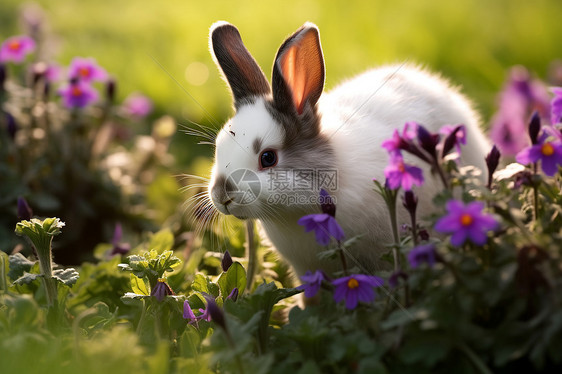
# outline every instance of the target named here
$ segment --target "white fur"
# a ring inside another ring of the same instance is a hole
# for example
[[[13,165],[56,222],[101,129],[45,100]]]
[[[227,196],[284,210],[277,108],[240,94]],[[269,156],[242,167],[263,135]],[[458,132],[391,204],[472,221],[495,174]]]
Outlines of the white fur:
[[[392,239],[387,209],[382,200],[373,190],[373,178],[384,181],[383,171],[388,163],[388,156],[381,143],[392,136],[394,129],[401,129],[406,121],[416,121],[435,133],[445,124],[464,124],[467,129],[467,145],[463,152],[463,162],[484,169],[484,157],[489,147],[478,127],[477,118],[467,101],[444,81],[419,69],[407,66],[390,66],[367,72],[323,94],[318,104],[322,115],[321,131],[329,137],[336,154],[336,168],[338,172],[338,188],[335,194],[337,210],[336,217],[348,237],[364,235],[352,250],[351,267],[355,260],[364,268],[371,270],[381,267],[379,256]],[[255,104],[242,107],[235,116],[221,131],[217,139],[216,159],[212,174],[225,173],[240,168],[247,168],[256,172],[265,186],[267,181],[266,173],[258,170],[258,158],[252,150],[252,142],[258,136],[264,138],[263,148],[281,148],[282,128],[269,116],[262,100],[257,100]],[[324,248],[315,243],[314,233],[307,233],[296,222],[305,212],[300,209],[289,210],[279,209],[273,213],[265,206],[267,194],[250,206],[230,206],[228,213],[215,201],[218,210],[241,217],[260,218],[268,237],[282,256],[293,266],[298,276],[320,267],[329,272],[339,268],[339,261],[321,263],[316,254]],[[410,157],[409,162],[414,162],[423,167],[426,181],[422,189],[417,189],[420,203],[418,210],[422,216],[432,210],[431,198],[441,183],[429,175],[428,167]],[[406,212],[400,207],[399,223],[409,222]],[[318,212],[317,208],[308,213]],[[279,158],[284,157],[281,150]]]

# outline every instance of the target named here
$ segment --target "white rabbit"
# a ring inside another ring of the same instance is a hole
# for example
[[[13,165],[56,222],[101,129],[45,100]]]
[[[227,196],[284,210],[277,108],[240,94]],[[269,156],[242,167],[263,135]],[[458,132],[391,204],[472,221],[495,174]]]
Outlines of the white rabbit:
[[[324,248],[316,243],[314,234],[305,232],[296,222],[302,215],[320,212],[317,198],[321,187],[335,197],[336,217],[348,238],[363,235],[351,249],[350,267],[359,263],[362,268],[372,271],[385,267],[380,258],[392,238],[387,208],[379,195],[374,192],[373,178],[384,181],[383,171],[390,157],[380,143],[390,138],[395,129],[402,129],[407,121],[416,121],[435,133],[445,124],[465,124],[467,132],[467,145],[463,151],[462,163],[474,165],[485,171],[484,158],[489,146],[479,129],[477,116],[465,98],[444,80],[412,66],[390,66],[368,71],[344,83],[328,93],[323,93],[325,70],[318,28],[307,22],[281,45],[274,62],[271,87],[262,71],[243,44],[238,30],[226,22],[217,22],[210,30],[210,48],[232,91],[236,113],[224,126],[217,136],[215,159],[209,190],[213,204],[220,212],[244,219],[258,219],[270,241],[300,277],[308,270],[322,269],[329,273],[342,267],[338,260],[320,260],[317,255]],[[432,210],[431,198],[440,185],[424,167],[425,185],[416,191],[419,197],[418,211],[423,214]],[[410,222],[405,210],[400,205],[399,222]]]

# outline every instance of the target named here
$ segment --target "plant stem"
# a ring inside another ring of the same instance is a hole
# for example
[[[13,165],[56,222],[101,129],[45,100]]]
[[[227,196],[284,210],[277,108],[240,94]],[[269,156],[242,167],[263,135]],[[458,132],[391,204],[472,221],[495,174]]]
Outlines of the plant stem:
[[[257,246],[254,239],[254,220],[249,219],[245,221],[246,235],[246,248],[248,260],[247,273],[247,281],[245,290],[248,292],[250,291],[253,284],[253,280],[257,266]]]
[[[344,251],[342,247],[341,242],[342,241],[338,240],[338,250],[342,264],[342,265],[345,277],[346,276],[348,275],[347,266],[347,262],[345,256]]]
[[[439,163],[435,157],[434,159],[434,167],[437,171],[443,184],[444,188],[448,190],[449,189],[449,185],[446,177],[443,171],[443,170],[439,164]]]
[[[398,252],[398,248],[400,244],[400,240],[398,230],[397,218],[396,209],[396,205],[397,191],[387,190],[388,199],[386,199],[390,217],[393,236],[394,242],[393,250],[394,264],[394,270],[398,271],[400,267]]]
[[[475,354],[473,350],[464,343],[462,342],[458,344],[459,349],[465,354],[480,374],[492,374],[492,372],[480,358]]]

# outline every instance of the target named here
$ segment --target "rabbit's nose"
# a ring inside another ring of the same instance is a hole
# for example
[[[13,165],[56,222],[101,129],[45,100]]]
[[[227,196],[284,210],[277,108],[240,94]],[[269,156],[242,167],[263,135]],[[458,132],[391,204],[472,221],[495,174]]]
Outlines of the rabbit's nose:
[[[211,196],[213,201],[221,205],[226,206],[232,202],[233,200],[230,194],[234,190],[234,186],[232,184],[231,180],[223,175],[219,175],[215,180],[214,184],[211,189]]]

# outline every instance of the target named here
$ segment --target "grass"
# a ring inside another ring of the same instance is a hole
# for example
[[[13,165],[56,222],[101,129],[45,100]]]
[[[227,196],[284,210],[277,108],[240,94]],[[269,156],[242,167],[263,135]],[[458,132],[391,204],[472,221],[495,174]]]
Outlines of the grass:
[[[118,79],[121,99],[135,90],[145,93],[154,100],[159,114],[170,113],[182,124],[189,125],[191,121],[217,127],[231,114],[229,93],[221,79],[208,51],[208,28],[215,20],[226,20],[238,26],[246,44],[269,77],[276,50],[284,38],[306,21],[313,21],[320,27],[327,68],[327,88],[333,87],[341,80],[376,65],[407,60],[419,63],[442,73],[464,89],[480,109],[486,121],[493,114],[496,95],[510,66],[522,64],[543,78],[547,76],[550,63],[559,57],[559,16],[562,12],[562,2],[555,0],[512,0],[412,1],[408,0],[340,1],[323,2],[316,0],[274,2],[241,0],[234,3],[228,0],[206,1],[169,0],[162,2],[143,0],[97,1],[57,0],[38,0],[45,11],[53,36],[48,52],[62,64],[68,64],[73,56],[93,56]],[[21,32],[17,19],[20,0],[4,0],[0,6],[0,39]],[[191,145],[180,132],[173,143],[181,162],[188,160],[202,150],[190,151]]]

